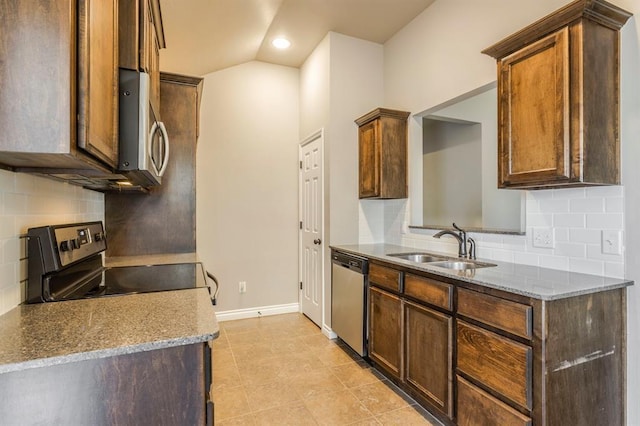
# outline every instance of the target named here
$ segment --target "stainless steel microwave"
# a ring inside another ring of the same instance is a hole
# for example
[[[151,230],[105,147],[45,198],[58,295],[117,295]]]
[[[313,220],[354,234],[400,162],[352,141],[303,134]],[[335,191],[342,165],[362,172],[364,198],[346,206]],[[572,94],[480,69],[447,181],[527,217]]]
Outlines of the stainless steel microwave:
[[[118,172],[126,176],[132,184],[147,187],[161,184],[161,179],[166,169],[169,158],[169,140],[165,126],[154,109],[150,101],[150,78],[147,73],[124,69],[119,70],[119,157]]]

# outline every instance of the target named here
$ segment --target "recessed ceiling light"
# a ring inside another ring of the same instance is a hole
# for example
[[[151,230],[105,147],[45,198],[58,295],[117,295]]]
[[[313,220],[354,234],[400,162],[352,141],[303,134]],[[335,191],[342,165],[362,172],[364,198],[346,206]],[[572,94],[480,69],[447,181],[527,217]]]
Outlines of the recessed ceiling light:
[[[290,41],[285,38],[281,37],[280,37],[278,38],[277,38],[272,41],[272,45],[278,49],[286,49],[290,47],[291,43]]]

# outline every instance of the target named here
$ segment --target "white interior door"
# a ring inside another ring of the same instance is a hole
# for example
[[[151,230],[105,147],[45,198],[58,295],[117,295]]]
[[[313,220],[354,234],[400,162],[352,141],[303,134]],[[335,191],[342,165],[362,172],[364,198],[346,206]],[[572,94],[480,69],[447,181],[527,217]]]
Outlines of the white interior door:
[[[300,242],[300,255],[299,264],[301,288],[300,295],[301,310],[304,314],[322,328],[324,276],[324,264],[323,203],[323,141],[322,130],[315,134],[301,143],[300,152]]]

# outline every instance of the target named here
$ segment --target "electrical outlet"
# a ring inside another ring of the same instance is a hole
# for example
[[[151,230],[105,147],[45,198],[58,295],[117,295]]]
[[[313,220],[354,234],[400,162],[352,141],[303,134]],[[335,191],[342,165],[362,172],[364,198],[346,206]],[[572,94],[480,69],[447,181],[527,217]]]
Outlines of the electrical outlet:
[[[240,281],[239,284],[239,293],[245,293],[246,291],[246,281]]]
[[[602,230],[602,253],[606,254],[621,255],[621,232],[617,230]]]
[[[553,248],[554,245],[553,230],[552,228],[533,228],[533,246],[541,248]]]

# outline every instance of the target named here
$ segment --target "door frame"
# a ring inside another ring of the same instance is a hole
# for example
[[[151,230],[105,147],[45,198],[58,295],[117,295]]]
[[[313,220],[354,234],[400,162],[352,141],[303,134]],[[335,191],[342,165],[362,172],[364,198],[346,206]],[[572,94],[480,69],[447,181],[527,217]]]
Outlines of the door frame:
[[[321,192],[321,204],[320,208],[322,213],[322,229],[320,237],[323,243],[321,250],[322,255],[321,280],[320,298],[321,310],[321,328],[323,333],[327,335],[332,331],[326,326],[325,303],[326,279],[326,262],[328,258],[327,251],[326,231],[325,190],[325,157],[324,128],[320,128],[309,136],[300,141],[298,160],[300,165],[302,161],[302,150],[306,145],[319,139],[322,153],[321,157],[322,165],[321,171],[322,175],[320,188]],[[302,229],[298,228],[298,281],[300,284],[303,280],[303,256]],[[302,170],[301,165],[298,169],[298,222],[302,222],[303,210],[302,203],[303,199]],[[298,289],[299,312],[302,312],[302,306],[303,292],[299,284]]]

